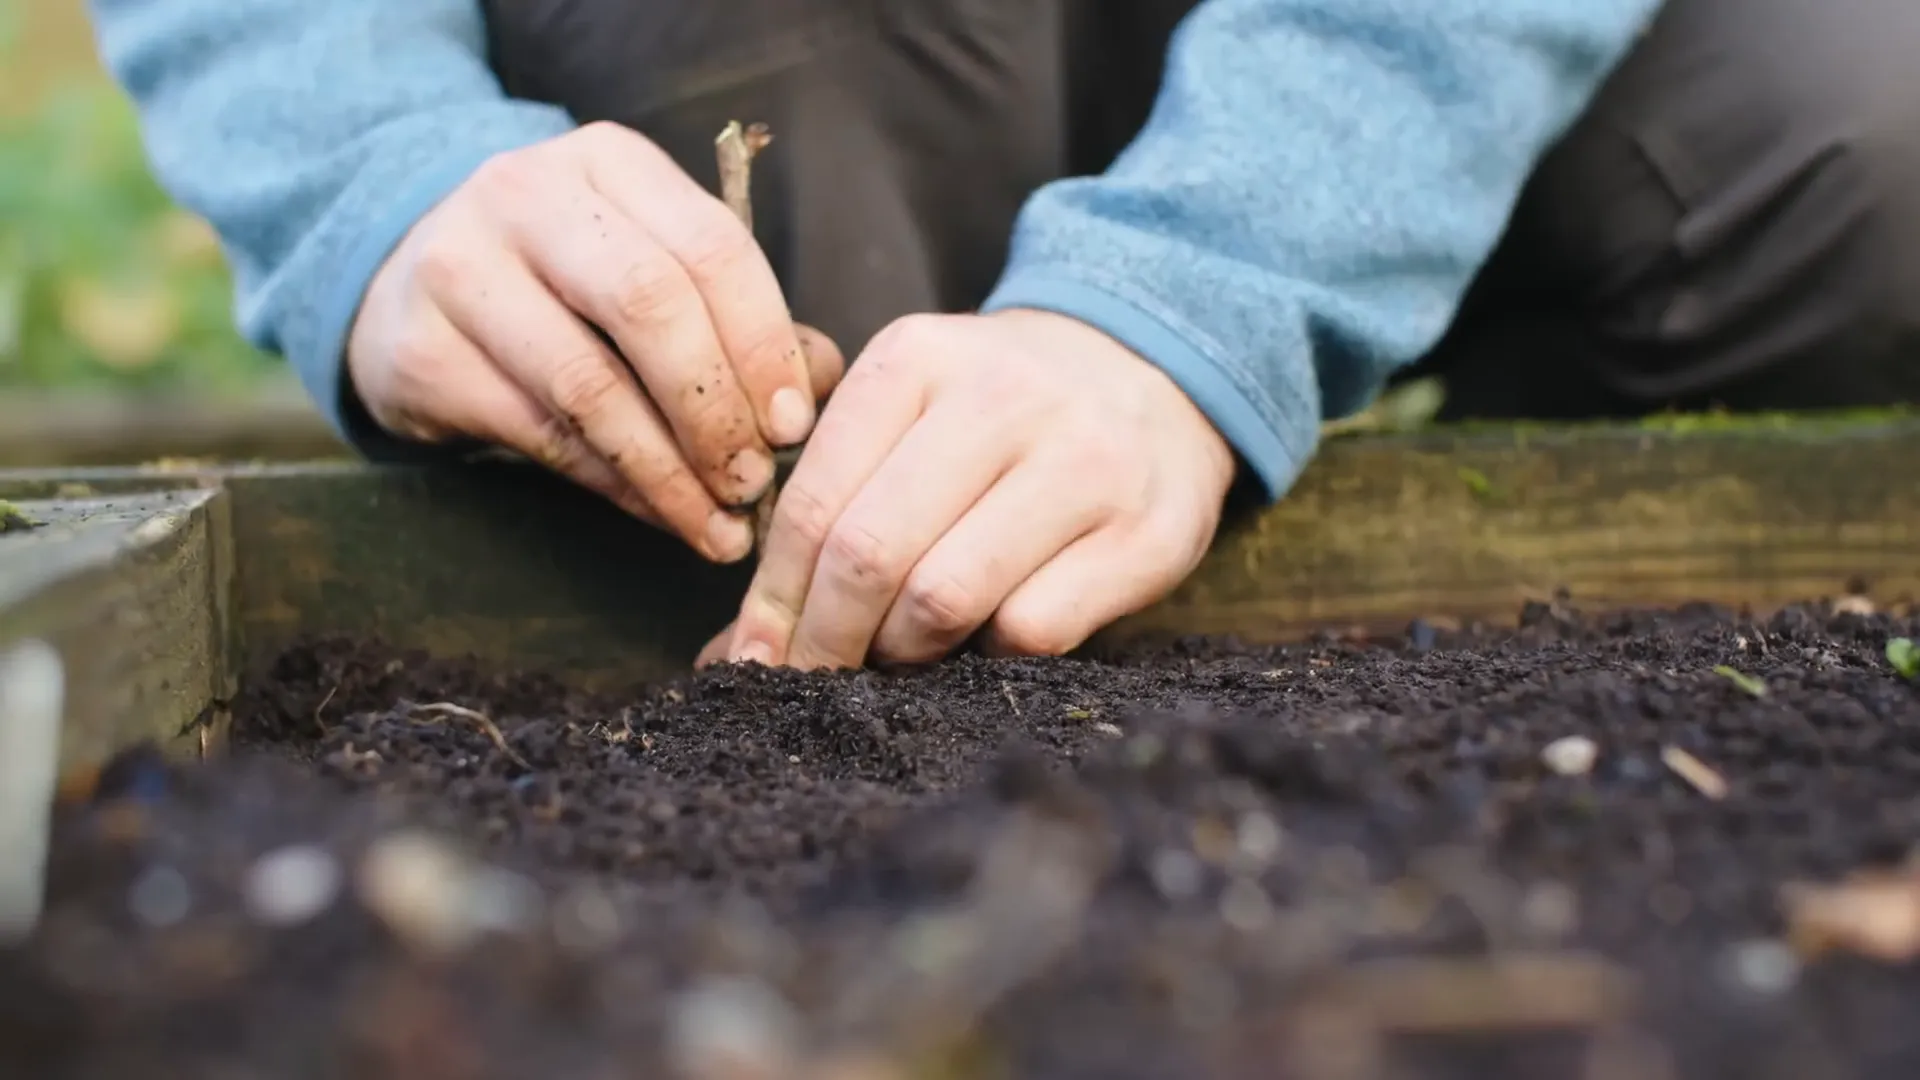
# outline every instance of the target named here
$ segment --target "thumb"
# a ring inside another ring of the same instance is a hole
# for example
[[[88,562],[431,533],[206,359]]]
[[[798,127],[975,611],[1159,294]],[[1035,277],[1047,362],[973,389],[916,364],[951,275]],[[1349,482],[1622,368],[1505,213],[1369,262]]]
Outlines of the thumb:
[[[736,623],[729,623],[726,627],[711,639],[698,655],[695,661],[695,668],[700,669],[726,660],[731,649]]]
[[[844,376],[846,364],[843,354],[835,342],[825,333],[804,324],[795,323],[795,327],[806,361],[815,401],[825,401]]]

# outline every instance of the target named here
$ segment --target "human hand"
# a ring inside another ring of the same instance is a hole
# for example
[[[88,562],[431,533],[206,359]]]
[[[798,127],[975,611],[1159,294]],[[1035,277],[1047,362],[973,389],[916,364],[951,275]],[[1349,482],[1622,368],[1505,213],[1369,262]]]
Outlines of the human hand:
[[[615,124],[594,124],[549,141],[496,157],[417,223],[374,277],[350,336],[346,368],[374,421],[400,437],[429,443],[470,436],[515,450],[603,495],[632,514],[673,531],[711,560],[736,561],[752,548],[751,522],[729,509],[755,500],[775,475],[770,447],[798,444],[813,428],[818,402],[838,380],[845,364],[832,340],[792,321],[774,274],[746,226],[648,139]]]
[[[1063,315],[1017,309],[990,315],[911,316],[875,337],[841,385],[780,494],[758,569],[735,622],[705,649],[700,662],[733,659],[808,668],[861,665],[869,656],[905,663],[937,659],[984,627],[986,649],[999,654],[1062,654],[1101,627],[1164,596],[1192,570],[1212,540],[1234,472],[1233,452],[1202,413],[1164,373],[1100,331]]]

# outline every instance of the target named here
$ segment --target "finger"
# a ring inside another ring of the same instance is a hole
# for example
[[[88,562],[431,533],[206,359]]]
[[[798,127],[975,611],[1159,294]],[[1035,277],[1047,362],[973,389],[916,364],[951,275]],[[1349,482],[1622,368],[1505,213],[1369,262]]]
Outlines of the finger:
[[[667,424],[684,459],[715,499],[729,506],[744,505],[760,495],[774,475],[773,459],[759,432],[753,409],[732,370],[699,290],[680,263],[641,226],[583,182],[577,191],[556,195],[559,213],[525,210],[510,214],[512,240],[533,271],[565,305],[607,333]],[[573,408],[561,410],[568,415],[597,408],[603,396],[615,396],[612,384],[597,366],[581,372],[581,383],[561,382],[560,393]]]
[[[635,518],[659,528],[667,528],[660,513],[568,423],[551,412],[496,369],[487,368],[485,375],[477,375],[461,390],[475,416],[468,428],[483,438],[517,452],[597,494]]]
[[[449,375],[430,386],[408,387],[407,399],[401,403],[401,425],[439,439],[458,433],[505,447],[595,492],[634,516],[657,527],[662,523],[653,506],[583,440],[578,431],[560,420],[497,368],[479,347],[452,325],[438,308],[425,304],[411,317],[434,323],[419,333],[432,344],[431,371]]]
[[[891,453],[859,490],[826,534],[799,619],[789,643],[785,662],[799,668],[858,666],[866,659],[874,638],[915,567],[953,525],[961,520],[1011,465],[1018,449],[1004,434],[989,403],[953,403],[929,411],[899,441]]]
[[[903,663],[929,662],[950,652],[986,623],[1016,589],[1057,556],[1108,519],[1095,500],[1074,498],[1064,490],[1061,471],[1031,460],[1014,466],[953,525],[913,567],[872,644],[876,656]]]
[[[1034,573],[1010,594],[990,620],[981,641],[983,650],[994,656],[1060,656],[1080,646],[1099,629],[1156,601],[1177,585],[1192,565],[1184,552],[1174,550],[1178,541],[1155,542],[1146,531],[1102,528],[1083,536]]]
[[[723,630],[712,638],[697,656],[694,665],[696,669],[704,668],[727,660],[736,623],[729,623]]]
[[[846,365],[843,354],[834,340],[823,332],[803,324],[794,324],[806,358],[811,388],[816,401],[823,402],[827,399],[844,376]]]
[[[816,419],[816,404],[808,377],[808,365],[777,277],[751,232],[721,200],[694,181],[664,150],[635,132],[613,125],[586,143],[588,176],[594,187],[648,233],[682,266],[706,306],[720,346],[755,413],[760,434],[772,445],[792,446],[807,438]]]
[[[751,547],[751,528],[740,517],[723,512],[677,448],[662,418],[618,359],[522,265],[511,259],[472,260],[457,288],[437,288],[434,295],[451,321],[554,419],[547,421],[573,431],[645,498],[668,528],[711,559],[727,563],[744,557]],[[547,437],[547,445],[558,446],[557,438]]]
[[[913,354],[888,342],[901,335],[891,331],[883,333],[855,365],[839,388],[780,493],[755,574],[741,608],[733,658],[784,664],[824,542],[840,515],[926,408],[929,387],[925,365],[907,359]]]

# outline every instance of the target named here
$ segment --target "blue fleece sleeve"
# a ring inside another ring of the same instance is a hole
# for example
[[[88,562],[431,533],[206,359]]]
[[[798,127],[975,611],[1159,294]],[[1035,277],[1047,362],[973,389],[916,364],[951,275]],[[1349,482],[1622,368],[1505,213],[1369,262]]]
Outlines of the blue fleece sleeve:
[[[206,218],[219,233],[236,278],[237,323],[252,342],[287,357],[324,413],[362,448],[399,449],[343,414],[342,362],[347,334],[372,275],[413,223],[492,155],[567,132],[575,124],[561,109],[507,99],[485,60],[484,20],[475,0],[88,0],[103,60],[139,109],[149,158],[160,182],[180,204]]]
[[[1023,208],[1005,274],[984,309],[1023,307],[1058,311],[1095,325],[1155,362],[1194,399],[1277,499],[1290,487],[1316,445],[1320,421],[1365,407],[1394,369],[1414,361],[1440,339],[1477,269],[1493,251],[1534,162],[1574,119],[1656,10],[1659,0],[1205,0],[1175,34],[1160,95],[1145,129],[1105,174],[1046,185]]]

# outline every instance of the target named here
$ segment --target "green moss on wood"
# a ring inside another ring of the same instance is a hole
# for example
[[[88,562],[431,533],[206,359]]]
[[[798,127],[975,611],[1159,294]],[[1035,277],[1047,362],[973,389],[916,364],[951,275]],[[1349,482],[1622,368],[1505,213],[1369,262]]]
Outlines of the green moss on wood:
[[[0,500],[0,534],[29,530],[39,526],[43,523],[26,514],[10,501]]]

